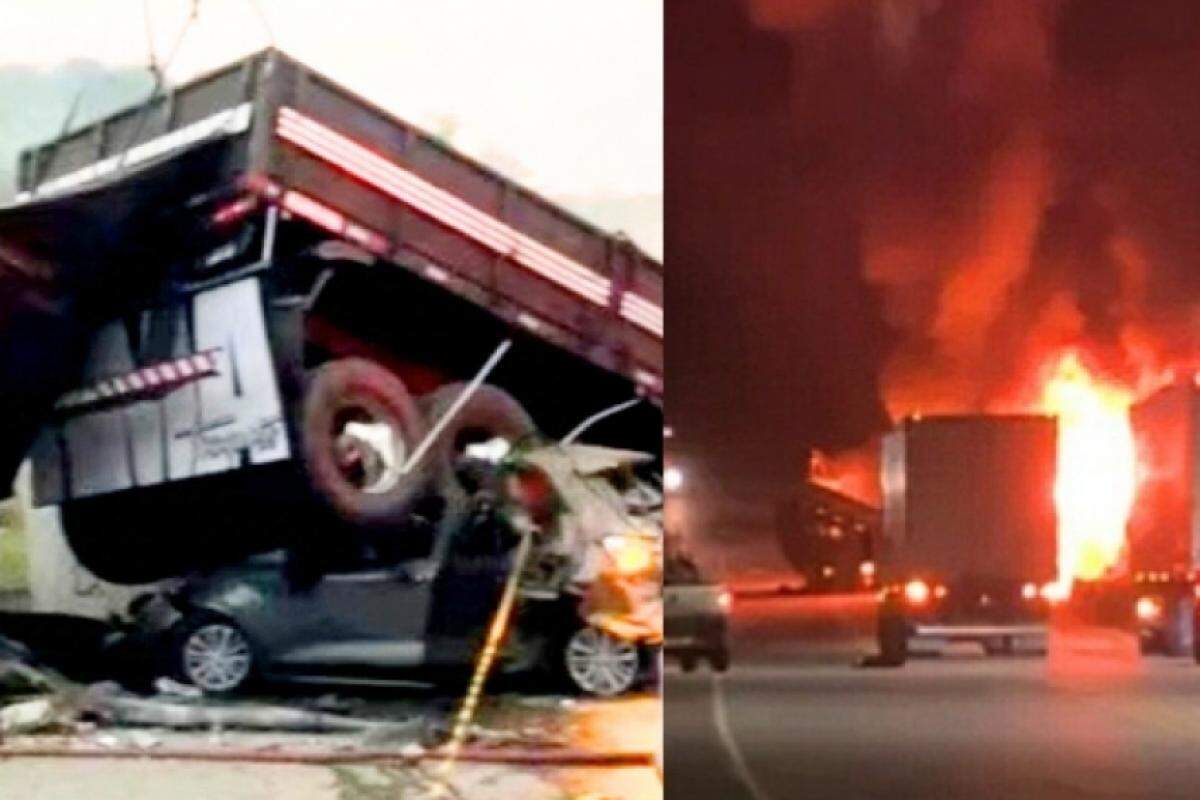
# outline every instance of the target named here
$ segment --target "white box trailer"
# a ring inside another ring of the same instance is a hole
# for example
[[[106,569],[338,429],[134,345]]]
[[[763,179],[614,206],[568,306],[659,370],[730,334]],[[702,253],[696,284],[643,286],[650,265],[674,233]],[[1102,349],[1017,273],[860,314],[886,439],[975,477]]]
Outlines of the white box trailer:
[[[882,452],[883,544],[879,567],[885,589],[880,608],[880,645],[885,654],[901,658],[909,641],[978,643],[989,651],[1004,651],[1019,647],[1044,647],[1048,599],[1043,587],[1057,577],[1057,522],[1053,499],[1057,452],[1057,422],[1051,417],[1028,415],[948,415],[906,419],[884,439]]]

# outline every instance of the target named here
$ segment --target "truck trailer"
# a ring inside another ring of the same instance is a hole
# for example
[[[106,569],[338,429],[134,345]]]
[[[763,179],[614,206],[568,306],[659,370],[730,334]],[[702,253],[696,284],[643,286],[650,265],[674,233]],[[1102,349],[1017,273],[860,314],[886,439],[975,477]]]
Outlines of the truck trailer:
[[[879,560],[881,586],[878,622],[880,657],[887,664],[903,664],[913,644],[938,646],[955,642],[977,642],[988,654],[1045,646],[1050,584],[1057,572],[1057,525],[1053,497],[1057,452],[1057,424],[1052,417],[1028,415],[963,415],[910,417],[884,437],[882,448],[883,544]]]
[[[6,492],[22,459],[32,456],[34,503],[59,506],[69,543],[83,565],[109,582],[142,583],[282,546],[298,551],[378,532],[419,549],[462,492],[446,481],[447,465],[472,444],[500,437],[515,441],[537,432],[553,440],[601,409],[640,395],[646,402],[600,423],[590,434],[602,444],[658,453],[662,375],[662,266],[620,235],[607,234],[273,49],[269,49],[21,154],[17,202],[0,211],[0,481]],[[512,348],[419,464],[410,457],[464,385],[506,340]]]
[[[1121,581],[1131,585],[1142,652],[1181,655],[1194,651],[1193,629],[1195,569],[1200,550],[1200,516],[1197,455],[1200,438],[1200,390],[1192,380],[1166,386],[1130,408],[1138,468],[1137,492],[1128,525],[1126,556]]]
[[[781,550],[801,577],[806,591],[817,593],[871,591],[876,588],[876,552],[879,546],[881,514],[879,508],[810,480],[796,493],[780,504],[776,520],[776,529]]]

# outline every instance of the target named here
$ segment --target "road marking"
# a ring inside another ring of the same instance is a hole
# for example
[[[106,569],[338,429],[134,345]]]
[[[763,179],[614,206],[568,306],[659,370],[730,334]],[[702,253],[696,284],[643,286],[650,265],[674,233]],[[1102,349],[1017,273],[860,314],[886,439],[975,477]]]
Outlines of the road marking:
[[[728,720],[723,688],[724,678],[719,674],[712,674],[713,715],[718,734],[732,762],[738,778],[754,800],[770,800],[770,796],[760,787],[752,775],[731,731]]]

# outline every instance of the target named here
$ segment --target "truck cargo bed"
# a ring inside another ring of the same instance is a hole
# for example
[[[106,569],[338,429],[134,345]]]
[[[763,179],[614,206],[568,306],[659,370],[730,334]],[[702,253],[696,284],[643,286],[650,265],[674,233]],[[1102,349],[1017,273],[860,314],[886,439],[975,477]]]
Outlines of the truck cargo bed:
[[[662,266],[622,237],[602,231],[274,50],[268,50],[177,88],[143,108],[126,110],[22,155],[19,174],[20,200],[27,202],[93,186],[217,136],[232,139],[227,171],[266,177],[284,192],[285,208],[487,306],[529,329],[538,329],[608,369],[622,372],[657,392],[662,368]]]
[[[0,211],[0,386],[0,411],[11,421],[0,438],[0,480],[5,486],[57,397],[76,383],[88,333],[122,313],[120,306],[150,283],[150,270],[161,270],[183,234],[163,223],[163,208],[208,208],[214,197],[252,195],[284,220],[345,243],[383,269],[396,269],[423,292],[454,299],[483,317],[630,386],[657,401],[662,395],[662,266],[619,235],[607,234],[274,50],[266,50],[21,155],[18,204]]]

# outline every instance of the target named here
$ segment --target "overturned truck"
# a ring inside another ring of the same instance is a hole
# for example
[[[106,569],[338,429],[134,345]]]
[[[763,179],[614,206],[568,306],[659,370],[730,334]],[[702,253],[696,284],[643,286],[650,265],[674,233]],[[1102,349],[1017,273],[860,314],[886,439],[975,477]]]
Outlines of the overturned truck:
[[[106,581],[134,584],[213,569],[277,547],[316,567],[346,551],[386,552],[393,563],[430,558],[486,491],[462,469],[475,445],[503,440],[506,450],[568,452],[551,444],[583,419],[639,394],[647,401],[597,423],[589,438],[658,456],[662,381],[662,267],[620,236],[606,234],[271,49],[22,154],[17,203],[0,211],[0,484],[8,488],[21,461],[32,458],[34,503],[59,506],[66,537],[81,563]],[[513,343],[484,384],[458,402],[469,380],[505,340]]]

